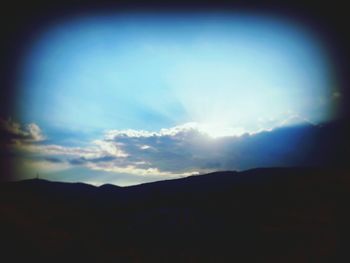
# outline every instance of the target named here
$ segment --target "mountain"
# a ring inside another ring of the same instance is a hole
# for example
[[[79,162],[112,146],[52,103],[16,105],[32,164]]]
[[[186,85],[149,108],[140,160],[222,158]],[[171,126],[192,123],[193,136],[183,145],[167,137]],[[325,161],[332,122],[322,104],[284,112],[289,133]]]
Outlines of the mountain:
[[[10,258],[9,262],[23,262],[24,260],[34,262],[107,262],[346,262],[349,233],[349,218],[348,207],[350,195],[348,170],[340,169],[292,168],[264,168],[238,172],[228,171],[126,187],[107,185],[96,187],[80,183],[60,183],[36,179],[0,184],[0,230],[1,254],[3,258]]]

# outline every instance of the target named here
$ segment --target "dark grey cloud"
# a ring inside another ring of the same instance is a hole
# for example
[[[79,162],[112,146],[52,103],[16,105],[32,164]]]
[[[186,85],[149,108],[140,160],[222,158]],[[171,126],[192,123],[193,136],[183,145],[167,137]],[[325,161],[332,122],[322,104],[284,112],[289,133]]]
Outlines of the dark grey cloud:
[[[82,158],[78,158],[70,159],[69,162],[71,165],[82,165],[86,163],[87,161],[85,158],[81,157]]]
[[[81,165],[85,164],[89,162],[93,163],[106,162],[110,162],[116,160],[116,157],[114,156],[102,156],[104,157],[92,158],[88,158],[82,157],[70,159],[69,158],[68,162],[73,165]]]
[[[213,139],[206,136],[198,131],[192,130],[170,135],[166,135],[158,134],[150,136],[137,136],[115,135],[111,141],[117,142],[121,143],[121,149],[129,155],[125,160],[130,164],[134,164],[138,162],[143,162],[148,163],[150,167],[156,167],[162,171],[167,171],[175,173],[194,170],[201,172],[205,172],[213,170],[240,170],[264,166],[289,166],[302,164],[307,159],[311,160],[310,156],[306,156],[306,149],[314,146],[312,138],[313,134],[317,133],[319,127],[308,124],[298,126],[278,128],[272,131],[265,131],[254,134],[248,134],[238,137],[230,136]]]
[[[60,163],[64,162],[62,159],[53,157],[48,157],[44,158],[44,160],[52,163]]]
[[[329,164],[335,161],[332,157],[325,158],[325,153],[331,152],[336,157],[335,150],[339,148],[339,143],[341,136],[333,136],[342,129],[329,126],[325,127],[308,124],[284,127],[280,127],[270,131],[263,131],[253,134],[246,134],[239,136],[230,136],[215,138],[209,137],[199,130],[186,127],[182,129],[178,128],[163,130],[159,132],[131,131],[120,131],[106,132],[104,139],[94,140],[90,144],[79,147],[70,147],[58,145],[27,145],[23,148],[36,154],[42,160],[52,163],[78,168],[85,168],[99,172],[108,172],[118,174],[131,174],[137,176],[158,176],[173,177],[184,176],[196,173],[203,173],[220,170],[244,170],[259,167],[284,166],[309,166]]]

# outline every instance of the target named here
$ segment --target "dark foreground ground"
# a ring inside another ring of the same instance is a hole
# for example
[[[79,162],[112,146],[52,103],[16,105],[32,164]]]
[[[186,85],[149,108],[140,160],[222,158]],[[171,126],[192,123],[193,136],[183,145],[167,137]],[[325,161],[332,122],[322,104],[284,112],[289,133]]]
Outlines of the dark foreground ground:
[[[290,262],[350,262],[350,227],[350,173],[344,170],[320,170],[304,168],[274,168],[252,170],[244,172],[221,172],[175,180],[159,182],[124,188],[110,185],[95,187],[88,185],[51,182],[42,180],[29,180],[20,182],[0,184],[0,257],[2,262],[271,262],[285,263]]]

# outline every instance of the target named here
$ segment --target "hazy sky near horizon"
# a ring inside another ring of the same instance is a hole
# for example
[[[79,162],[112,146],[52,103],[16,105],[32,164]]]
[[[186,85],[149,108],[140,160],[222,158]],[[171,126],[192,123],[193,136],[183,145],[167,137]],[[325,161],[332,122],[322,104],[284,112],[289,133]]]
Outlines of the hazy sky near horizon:
[[[224,138],[237,138],[245,134],[255,134],[280,127],[302,124],[317,124],[334,119],[337,101],[341,96],[335,82],[331,60],[320,39],[312,30],[287,19],[257,14],[230,13],[164,14],[131,13],[127,14],[82,16],[58,22],[50,27],[29,45],[18,75],[17,121],[5,120],[8,129],[22,134],[25,140],[17,144],[30,158],[24,162],[32,168],[49,176],[53,174],[70,181],[81,180],[94,183],[115,182],[126,185],[148,181],[157,178],[171,178],[220,169],[236,169],[241,166],[231,158],[227,159],[224,155],[230,152],[218,142]],[[86,174],[85,179],[75,179],[73,174]],[[20,126],[17,122],[31,124],[27,126]]]

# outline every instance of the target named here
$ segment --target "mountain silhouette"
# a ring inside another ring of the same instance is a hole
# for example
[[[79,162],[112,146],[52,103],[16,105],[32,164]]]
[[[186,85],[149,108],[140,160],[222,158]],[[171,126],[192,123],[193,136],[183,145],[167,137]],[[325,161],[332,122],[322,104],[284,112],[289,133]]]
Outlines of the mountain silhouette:
[[[349,219],[348,206],[350,199],[349,181],[346,170],[307,168],[263,168],[240,172],[226,171],[127,187],[120,187],[113,185],[104,185],[97,187],[80,183],[62,183],[36,179],[0,184],[0,212],[1,254],[3,258],[9,258],[11,262],[21,262],[29,260],[33,262],[213,262],[346,262],[349,227]]]

